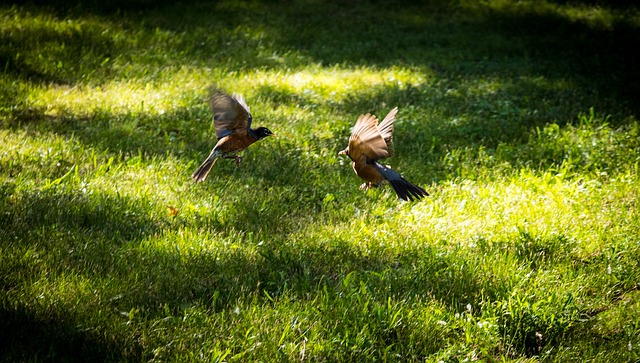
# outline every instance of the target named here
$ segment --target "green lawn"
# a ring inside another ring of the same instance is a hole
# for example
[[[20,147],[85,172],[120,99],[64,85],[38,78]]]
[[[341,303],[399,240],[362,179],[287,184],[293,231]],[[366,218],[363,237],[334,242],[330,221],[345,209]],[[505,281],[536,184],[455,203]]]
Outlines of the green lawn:
[[[0,3],[0,361],[307,362],[634,362],[640,360],[640,124],[640,6],[627,6],[621,1],[385,1],[347,0],[159,1],[35,0],[25,4]],[[400,107],[395,129],[396,155],[386,162],[432,195],[418,202],[402,203],[388,186],[363,192],[348,160],[339,155],[359,114],[370,112],[382,117],[394,106]],[[250,146],[239,169],[231,160],[220,159],[205,182],[197,185],[188,178],[216,142],[206,95],[211,84],[246,96],[256,125],[266,126],[279,135]]]

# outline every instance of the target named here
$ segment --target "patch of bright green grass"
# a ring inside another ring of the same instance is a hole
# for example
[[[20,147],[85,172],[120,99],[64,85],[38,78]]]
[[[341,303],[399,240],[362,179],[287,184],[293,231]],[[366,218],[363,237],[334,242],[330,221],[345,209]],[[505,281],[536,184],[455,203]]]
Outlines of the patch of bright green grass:
[[[637,99],[638,8],[630,6],[518,1],[469,2],[465,1],[389,4],[295,1],[284,4],[265,2],[97,2],[86,1],[0,6],[0,217],[0,360],[15,361],[430,361],[633,361],[639,358],[640,215],[638,211],[640,146]],[[396,156],[387,161],[409,180],[425,187],[431,196],[415,203],[401,203],[388,186],[364,192],[348,161],[338,156],[359,113],[372,112],[382,118],[394,105],[400,108],[395,130]],[[263,140],[246,150],[242,167],[220,159],[205,183],[195,185],[188,177],[215,144],[206,95],[211,84],[246,97],[257,125],[267,126],[280,136]]]

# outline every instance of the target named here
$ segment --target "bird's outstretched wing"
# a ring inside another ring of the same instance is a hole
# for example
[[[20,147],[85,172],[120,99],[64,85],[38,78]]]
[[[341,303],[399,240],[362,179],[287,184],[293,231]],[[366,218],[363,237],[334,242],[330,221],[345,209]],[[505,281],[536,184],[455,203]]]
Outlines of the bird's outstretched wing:
[[[394,123],[396,115],[398,112],[398,108],[396,107],[392,109],[378,126],[378,129],[382,138],[383,138],[385,142],[387,147],[388,157],[392,157],[394,154],[394,148],[392,135],[394,127]]]
[[[247,134],[249,128],[251,123],[251,116],[250,111],[243,97],[235,94],[232,96],[220,91],[214,91],[210,98],[210,104],[214,117],[214,126],[218,140],[232,133],[243,134]]]
[[[366,156],[366,160],[378,160],[388,157],[387,145],[380,132],[378,129],[378,119],[373,115],[367,114],[365,115],[360,115],[354,127],[349,140],[348,149],[347,148],[349,155],[353,161],[360,160],[362,156]]]

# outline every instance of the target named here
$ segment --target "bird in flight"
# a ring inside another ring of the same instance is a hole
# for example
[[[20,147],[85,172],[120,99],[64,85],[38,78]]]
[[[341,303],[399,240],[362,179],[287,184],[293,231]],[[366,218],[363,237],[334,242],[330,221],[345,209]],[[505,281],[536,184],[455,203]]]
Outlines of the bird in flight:
[[[379,186],[385,179],[389,182],[400,199],[412,201],[429,195],[424,189],[411,183],[405,179],[397,172],[393,170],[388,166],[382,165],[377,161],[394,155],[392,135],[396,115],[398,111],[397,107],[390,111],[379,125],[376,116],[370,114],[360,115],[352,131],[347,148],[339,152],[340,155],[347,155],[352,161],[352,165],[356,174],[366,182],[360,186],[360,189],[367,190],[372,187]]]
[[[213,114],[213,121],[216,134],[218,141],[206,159],[190,177],[197,183],[204,181],[218,157],[234,159],[238,167],[242,162],[242,157],[235,155],[235,154],[244,150],[252,144],[268,136],[277,136],[265,127],[251,128],[252,118],[250,110],[242,96],[238,94],[230,95],[221,91],[214,90],[210,98],[210,104]]]

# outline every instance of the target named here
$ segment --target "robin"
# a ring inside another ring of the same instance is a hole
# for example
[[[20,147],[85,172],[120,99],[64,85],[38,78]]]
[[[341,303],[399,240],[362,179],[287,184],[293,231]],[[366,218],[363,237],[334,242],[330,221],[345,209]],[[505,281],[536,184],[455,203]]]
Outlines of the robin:
[[[232,96],[220,91],[214,90],[210,99],[210,106],[214,114],[213,121],[218,141],[207,158],[190,177],[197,183],[204,181],[218,157],[234,159],[238,167],[242,162],[242,157],[233,154],[243,151],[249,146],[257,141],[269,136],[277,136],[265,127],[251,128],[252,118],[249,108],[241,95],[235,94]]]
[[[392,156],[394,152],[393,147],[392,135],[395,117],[398,111],[397,107],[390,111],[379,125],[376,116],[370,114],[360,115],[352,131],[347,148],[339,152],[340,155],[347,155],[352,161],[353,169],[359,177],[366,181],[359,189],[366,190],[374,186],[379,186],[385,179],[389,182],[400,199],[407,200],[419,199],[429,195],[424,189],[411,183],[389,167],[378,163],[379,160]]]

